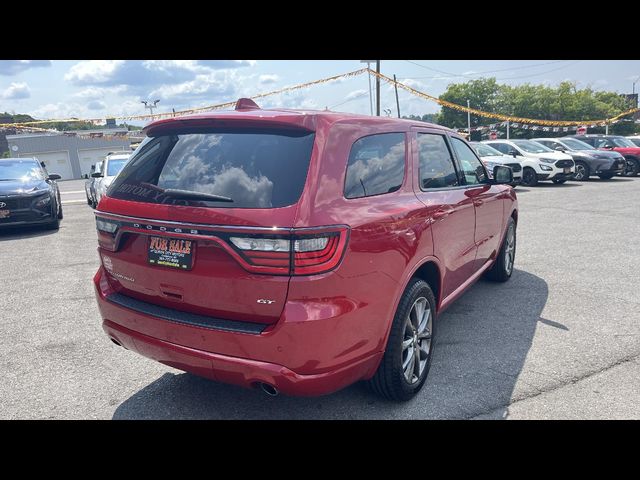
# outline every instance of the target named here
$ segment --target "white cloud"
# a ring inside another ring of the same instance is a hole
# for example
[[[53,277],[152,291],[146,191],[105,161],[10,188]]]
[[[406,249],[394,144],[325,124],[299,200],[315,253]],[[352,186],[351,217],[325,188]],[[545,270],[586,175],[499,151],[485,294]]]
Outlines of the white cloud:
[[[51,66],[51,61],[47,60],[0,60],[0,75],[4,75],[11,76],[16,75],[22,72],[31,68],[40,67],[47,67]]]
[[[149,86],[156,87],[169,84],[181,83],[194,80],[197,75],[209,74],[216,71],[231,70],[252,65],[250,61],[236,61],[224,60],[220,61],[208,60],[204,61],[186,60],[148,60],[144,61],[136,60],[93,60],[89,61],[82,61],[72,66],[65,76],[65,80],[79,86],[90,85],[126,85],[131,92],[143,95]]]
[[[368,89],[360,89],[352,91],[345,96],[345,101],[351,100],[360,97],[364,97],[364,95],[368,93]]]
[[[8,88],[4,90],[0,96],[4,99],[11,100],[25,99],[30,97],[31,95],[30,89],[27,83],[23,82],[12,82]]]
[[[264,74],[259,76],[259,83],[262,84],[269,84],[276,83],[280,78],[278,75],[274,74]]]
[[[106,104],[103,101],[99,100],[93,100],[87,103],[87,108],[90,110],[103,110],[106,108]]]

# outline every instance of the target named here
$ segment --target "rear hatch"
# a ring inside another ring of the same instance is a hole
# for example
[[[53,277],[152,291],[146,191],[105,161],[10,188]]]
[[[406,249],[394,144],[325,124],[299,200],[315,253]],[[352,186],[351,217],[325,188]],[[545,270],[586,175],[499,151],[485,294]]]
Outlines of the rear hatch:
[[[284,308],[292,266],[292,232],[298,203],[306,180],[313,148],[315,133],[308,129],[282,126],[220,127],[182,125],[173,129],[167,126],[141,144],[127,165],[113,182],[96,213],[101,258],[111,285],[121,295],[180,311],[226,319],[267,324],[276,322]]]

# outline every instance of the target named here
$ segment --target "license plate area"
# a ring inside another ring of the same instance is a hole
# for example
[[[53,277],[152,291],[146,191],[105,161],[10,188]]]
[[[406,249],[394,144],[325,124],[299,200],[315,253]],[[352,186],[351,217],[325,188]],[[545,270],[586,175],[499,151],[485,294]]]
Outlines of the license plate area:
[[[10,214],[10,210],[6,209],[0,209],[0,219],[7,218],[9,218]]]
[[[156,266],[165,267],[178,270],[191,270],[193,266],[195,246],[195,241],[168,237],[150,236],[148,241],[147,260],[149,264]]]
[[[564,173],[567,174],[571,172],[571,168],[569,167],[565,167],[564,169]]]

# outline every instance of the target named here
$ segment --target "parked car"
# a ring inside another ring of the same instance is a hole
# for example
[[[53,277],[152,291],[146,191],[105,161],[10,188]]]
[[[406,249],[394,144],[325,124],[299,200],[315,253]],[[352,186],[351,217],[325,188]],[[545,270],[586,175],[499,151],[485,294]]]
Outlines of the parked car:
[[[575,165],[570,155],[554,151],[542,145],[529,140],[515,139],[512,140],[491,140],[482,142],[505,154],[510,155],[520,160],[523,168],[522,180],[522,184],[526,186],[535,186],[539,181],[546,180],[550,180],[557,184],[562,184],[571,179],[575,171]]]
[[[438,315],[484,274],[497,281],[507,281],[512,274],[516,249],[517,201],[509,167],[495,166],[492,180],[469,144],[450,129],[421,122],[320,111],[262,110],[249,100],[240,99],[235,110],[155,121],[144,129],[148,135],[102,198],[96,216],[101,266],[93,279],[104,330],[114,343],[170,366],[227,383],[260,388],[268,394],[318,395],[333,392],[359,380],[368,380],[373,390],[388,398],[406,401],[423,386],[431,362]]]
[[[627,136],[626,138],[636,145],[636,146],[640,147],[640,136]]]
[[[93,184],[94,196],[95,194],[94,209],[97,205],[114,179],[123,168],[129,159],[131,155],[130,153],[111,153],[105,157],[105,160],[101,164],[99,170],[98,169],[92,174],[92,178],[95,180]]]
[[[93,175],[97,170],[99,173],[102,163],[103,162],[98,162],[91,166],[89,177],[85,182],[85,191],[87,200],[87,204],[93,208],[97,205],[95,193],[95,186],[96,178],[93,177]]]
[[[57,174],[49,174],[36,158],[0,158],[0,227],[28,225],[42,225],[51,229],[58,229],[63,215],[59,189],[56,181],[62,177]]]
[[[497,165],[504,165],[509,167],[512,169],[514,181],[511,186],[515,186],[521,183],[522,179],[522,164],[511,156],[504,154],[490,146],[479,142],[470,142],[476,152],[487,169],[487,173],[490,179],[492,179],[492,170]]]
[[[636,176],[640,171],[640,147],[636,146],[633,142],[622,136],[608,135],[572,135],[567,138],[575,138],[588,144],[599,150],[606,150],[619,152],[626,158],[626,167],[623,176]]]
[[[624,157],[618,152],[598,150],[588,144],[574,138],[535,138],[534,141],[554,150],[569,154],[573,159],[575,163],[575,173],[573,179],[579,181],[588,180],[590,176],[596,175],[603,179],[611,179],[615,174],[620,174],[624,171],[626,162]]]

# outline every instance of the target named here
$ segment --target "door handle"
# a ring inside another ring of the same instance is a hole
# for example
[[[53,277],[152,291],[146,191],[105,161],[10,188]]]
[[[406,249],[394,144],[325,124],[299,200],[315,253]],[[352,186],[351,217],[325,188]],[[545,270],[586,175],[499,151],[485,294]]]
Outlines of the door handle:
[[[454,208],[450,206],[443,206],[441,207],[440,207],[434,212],[432,216],[433,220],[438,220],[444,218],[450,214],[454,212]]]

